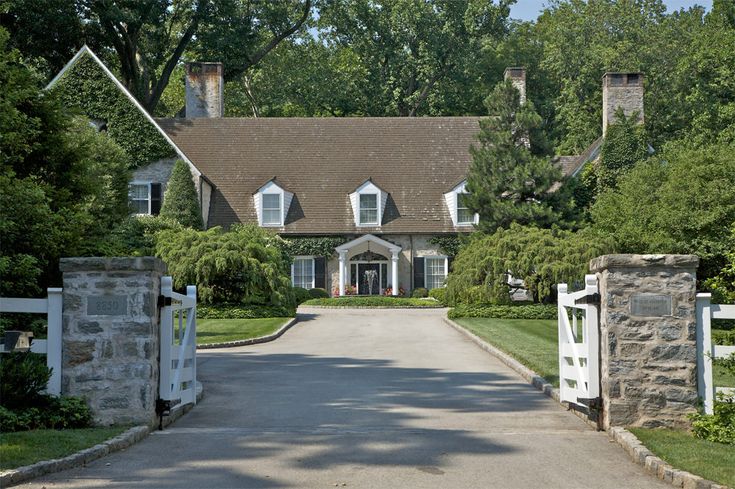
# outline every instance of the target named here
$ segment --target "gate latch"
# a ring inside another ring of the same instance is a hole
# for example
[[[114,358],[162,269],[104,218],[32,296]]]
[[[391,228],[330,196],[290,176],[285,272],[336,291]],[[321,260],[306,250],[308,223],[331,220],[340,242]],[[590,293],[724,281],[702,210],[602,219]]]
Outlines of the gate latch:
[[[161,308],[165,306],[169,306],[172,305],[172,298],[163,295],[159,295],[157,299],[157,304],[158,308]]]
[[[601,301],[601,297],[599,293],[593,293],[580,298],[575,301],[575,304],[591,304],[600,305]]]

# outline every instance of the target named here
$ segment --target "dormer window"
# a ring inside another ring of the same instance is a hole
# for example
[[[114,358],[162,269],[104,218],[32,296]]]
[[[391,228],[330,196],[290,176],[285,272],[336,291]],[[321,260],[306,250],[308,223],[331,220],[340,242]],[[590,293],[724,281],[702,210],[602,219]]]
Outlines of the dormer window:
[[[360,225],[378,225],[378,194],[360,194]]]
[[[291,203],[293,198],[293,193],[287,191],[282,187],[276,183],[274,178],[257,190],[253,196],[259,224],[264,227],[280,227],[285,226],[286,218]]]
[[[383,216],[388,198],[388,194],[369,179],[352,192],[349,196],[351,202],[356,226],[367,226],[378,227],[382,225]]]
[[[448,192],[444,194],[446,204],[450,214],[454,226],[471,226],[479,223],[479,215],[471,211],[467,206],[465,198],[469,194],[466,189],[466,180],[458,184]]]

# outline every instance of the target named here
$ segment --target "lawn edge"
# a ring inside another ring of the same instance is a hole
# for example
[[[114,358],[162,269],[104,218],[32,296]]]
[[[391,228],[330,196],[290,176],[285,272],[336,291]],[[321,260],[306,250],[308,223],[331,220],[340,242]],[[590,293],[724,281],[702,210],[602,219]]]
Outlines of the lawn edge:
[[[94,446],[81,450],[62,458],[40,461],[33,464],[0,472],[0,487],[10,487],[41,476],[83,466],[88,463],[118,451],[123,450],[141,441],[156,429],[155,426],[137,425],[116,436]],[[179,405],[173,409],[170,415],[163,419],[163,427],[168,426],[188,412],[193,408],[193,404]],[[203,388],[201,383],[197,381],[197,403],[203,398]]]
[[[622,427],[612,427],[607,433],[608,437],[620,445],[633,462],[643,467],[647,472],[655,477],[676,487],[687,489],[728,489],[728,486],[718,484],[686,471],[677,469],[658,457],[650,450],[632,433]],[[511,356],[481,338],[449,318],[443,318],[444,322],[473,341],[479,347],[497,358],[546,395],[559,402],[559,390],[553,386],[546,380]],[[582,414],[572,410],[572,412],[593,428],[597,428],[596,424],[586,419]]]
[[[298,322],[298,314],[296,317],[292,318],[272,334],[259,337],[241,340],[237,340],[226,342],[213,343],[197,345],[196,350],[214,349],[237,347],[269,342],[277,339],[281,336],[297,322]]]

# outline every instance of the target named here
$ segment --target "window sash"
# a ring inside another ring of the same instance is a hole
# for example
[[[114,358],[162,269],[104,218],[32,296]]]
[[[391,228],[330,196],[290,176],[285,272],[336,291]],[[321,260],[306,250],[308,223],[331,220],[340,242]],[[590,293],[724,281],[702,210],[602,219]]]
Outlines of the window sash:
[[[277,194],[262,194],[262,221],[264,225],[280,225],[282,221],[281,204],[281,196]]]
[[[360,224],[378,224],[378,196],[375,194],[360,194]]]
[[[464,196],[468,194],[464,193],[457,193],[457,224],[473,224],[475,219],[474,218],[474,214],[470,210],[464,203]]]
[[[443,287],[446,277],[446,265],[447,259],[443,257],[425,257],[425,282],[426,288],[430,290],[434,288],[438,288]]]
[[[150,214],[150,200],[151,194],[150,183],[133,183],[129,185],[129,201],[135,214]]]
[[[295,258],[293,265],[293,271],[292,278],[293,286],[308,289],[314,288],[314,265],[315,263],[313,258]]]

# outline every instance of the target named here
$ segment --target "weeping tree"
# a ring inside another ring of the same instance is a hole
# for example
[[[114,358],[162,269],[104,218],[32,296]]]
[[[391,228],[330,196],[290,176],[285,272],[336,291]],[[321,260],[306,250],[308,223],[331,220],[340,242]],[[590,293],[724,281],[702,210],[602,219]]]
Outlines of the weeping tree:
[[[186,227],[197,229],[203,229],[203,224],[199,202],[199,198],[188,165],[182,160],[177,160],[175,164],[164,195],[164,199],[159,216],[171,219]]]

